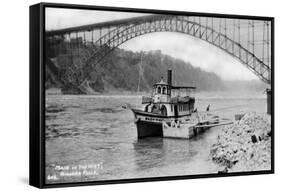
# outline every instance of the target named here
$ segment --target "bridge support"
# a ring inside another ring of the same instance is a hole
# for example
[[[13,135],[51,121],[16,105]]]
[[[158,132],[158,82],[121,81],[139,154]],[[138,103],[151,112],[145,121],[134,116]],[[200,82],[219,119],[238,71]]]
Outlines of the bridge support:
[[[271,115],[271,89],[267,88],[269,89],[266,89],[267,97],[267,113]]]

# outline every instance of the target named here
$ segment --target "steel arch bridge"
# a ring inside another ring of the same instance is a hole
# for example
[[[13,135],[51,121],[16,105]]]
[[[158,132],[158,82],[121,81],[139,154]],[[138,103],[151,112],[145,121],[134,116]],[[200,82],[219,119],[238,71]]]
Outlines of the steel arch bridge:
[[[157,32],[176,32],[189,35],[207,42],[222,50],[226,53],[237,59],[245,66],[261,79],[264,83],[271,84],[271,28],[272,22],[270,19],[266,20],[257,19],[257,20],[200,16],[164,15],[145,15],[147,16],[136,17],[125,19],[75,27],[49,31],[45,33],[47,43],[56,50],[60,49],[62,43],[69,42],[70,49],[79,51],[71,51],[71,55],[78,54],[80,59],[79,64],[73,64],[68,67],[63,76],[64,80],[70,82],[79,86],[84,83],[89,74],[82,71],[81,66],[86,67],[88,72],[94,69],[103,59],[108,54],[117,47],[129,40],[145,34]]]

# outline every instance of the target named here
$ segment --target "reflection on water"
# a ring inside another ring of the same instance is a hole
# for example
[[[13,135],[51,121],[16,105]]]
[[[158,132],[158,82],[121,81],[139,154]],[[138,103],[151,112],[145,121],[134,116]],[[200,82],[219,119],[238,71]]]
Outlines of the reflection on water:
[[[132,112],[121,107],[126,103],[134,105],[140,100],[137,96],[78,96],[56,95],[47,95],[46,103],[46,127],[45,131],[46,139],[46,176],[56,175],[58,179],[47,179],[47,183],[70,182],[81,181],[100,180],[134,178],[168,176],[209,173],[216,173],[218,169],[216,165],[212,163],[209,157],[209,148],[215,142],[219,127],[210,129],[205,133],[190,140],[159,138],[155,138],[137,139],[137,133]],[[204,110],[209,103],[211,106],[211,110],[215,111],[221,116],[233,118],[234,114],[238,112],[251,111],[264,112],[266,107],[264,98],[241,98],[237,99],[199,98],[196,104],[198,111]],[[102,168],[96,169],[95,173],[71,176],[60,176],[65,171],[56,167],[63,166],[77,167],[77,165],[85,165],[94,166],[98,164],[102,164]]]
[[[134,143],[135,155],[136,160],[135,161],[137,166],[139,170],[144,170],[148,168],[164,167],[171,164],[171,162],[176,164],[186,162],[191,159],[195,155],[197,154],[197,151],[191,148],[188,140],[179,139],[179,140],[175,139],[155,138],[146,138],[144,139],[139,139]]]
[[[142,139],[135,141],[133,145],[134,145],[135,155],[136,160],[135,161],[138,168],[136,169],[140,169],[144,170],[148,168],[151,168],[156,167],[162,164],[163,164],[164,157],[165,153],[165,149],[163,147],[163,139],[161,138],[145,138],[147,139]]]

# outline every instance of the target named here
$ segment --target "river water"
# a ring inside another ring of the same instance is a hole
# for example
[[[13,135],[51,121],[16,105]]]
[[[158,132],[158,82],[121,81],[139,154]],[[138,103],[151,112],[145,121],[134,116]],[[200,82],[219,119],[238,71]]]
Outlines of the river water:
[[[196,137],[189,140],[185,140],[164,138],[149,138],[138,140],[133,114],[130,110],[121,108],[123,104],[139,105],[141,96],[94,95],[96,96],[84,95],[46,95],[46,127],[45,131],[46,145],[46,183],[56,183],[77,182],[120,179],[142,178],[147,177],[178,176],[185,175],[217,173],[219,167],[211,161],[209,154],[211,145],[215,143],[219,131],[221,127],[215,127]],[[225,96],[214,94],[198,94],[195,105],[198,111],[204,111],[209,103],[210,109],[223,117],[234,118],[234,114],[249,111],[255,111],[261,113],[266,112],[266,102],[265,95],[254,96],[250,94],[238,97],[233,95]]]

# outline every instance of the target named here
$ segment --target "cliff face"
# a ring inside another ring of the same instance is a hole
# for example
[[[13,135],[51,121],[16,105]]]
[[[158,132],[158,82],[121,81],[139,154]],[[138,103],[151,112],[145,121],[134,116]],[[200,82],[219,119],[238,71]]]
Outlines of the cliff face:
[[[100,92],[119,91],[137,91],[138,83],[140,79],[140,91],[150,91],[152,85],[163,77],[166,81],[167,69],[170,68],[173,70],[173,85],[185,85],[196,86],[200,90],[209,90],[211,91],[224,89],[224,83],[216,74],[204,71],[199,68],[195,68],[191,64],[161,53],[161,51],[137,52],[137,53],[120,49],[116,49],[112,52],[96,67],[95,71],[91,71],[90,77],[87,78],[80,87],[74,86],[69,83],[62,82],[61,77],[67,67],[73,64],[79,65],[79,56],[73,56],[72,58],[64,56],[70,51],[65,48],[65,52],[61,52],[51,59],[47,59],[46,70],[46,82],[45,84],[46,88],[55,87],[61,88],[64,93],[76,93],[80,94],[84,93],[89,94]],[[82,71],[86,69],[81,66]]]

